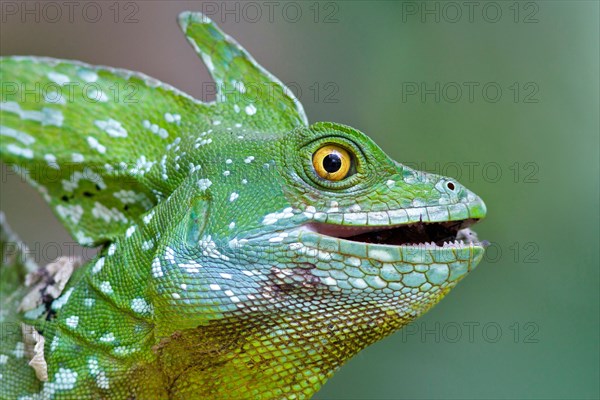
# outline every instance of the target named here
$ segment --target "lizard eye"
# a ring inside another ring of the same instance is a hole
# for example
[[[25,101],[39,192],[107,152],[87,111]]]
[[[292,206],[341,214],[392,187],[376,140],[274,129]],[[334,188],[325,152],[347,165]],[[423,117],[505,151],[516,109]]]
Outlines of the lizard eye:
[[[313,155],[313,166],[319,177],[331,181],[339,181],[345,178],[350,170],[352,160],[350,155],[347,150],[339,146],[330,144],[319,148]]]

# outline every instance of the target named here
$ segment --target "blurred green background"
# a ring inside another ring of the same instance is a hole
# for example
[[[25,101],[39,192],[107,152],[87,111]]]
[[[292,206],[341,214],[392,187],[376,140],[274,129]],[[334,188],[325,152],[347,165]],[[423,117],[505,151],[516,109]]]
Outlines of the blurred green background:
[[[495,399],[499,398],[576,399],[599,398],[599,3],[594,1],[477,2],[160,2],[95,2],[103,14],[98,17],[80,1],[71,18],[64,7],[59,18],[40,2],[3,2],[0,54],[31,54],[73,59],[141,71],[204,99],[209,75],[179,31],[174,19],[180,10],[204,10],[253,54],[260,63],[293,88],[304,105],[311,122],[329,120],[349,124],[369,134],[392,158],[418,168],[455,177],[486,200],[489,217],[477,227],[479,235],[493,242],[482,264],[442,302],[410,326],[363,351],[340,370],[324,387],[316,399]],[[46,243],[56,243],[63,253],[72,252],[69,238],[38,195],[3,167],[0,208],[43,263],[57,255]],[[7,3],[18,5],[18,14],[7,13]],[[37,7],[39,20],[22,10]]]

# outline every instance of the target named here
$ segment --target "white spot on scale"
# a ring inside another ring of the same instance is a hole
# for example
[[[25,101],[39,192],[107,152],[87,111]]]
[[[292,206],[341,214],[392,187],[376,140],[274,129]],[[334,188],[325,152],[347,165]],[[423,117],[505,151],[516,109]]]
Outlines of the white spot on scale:
[[[253,156],[249,156],[245,158],[244,161],[246,163],[250,163],[256,158]]]
[[[83,245],[90,245],[93,243],[93,239],[90,237],[86,236],[84,232],[82,231],[77,231],[76,233],[75,231],[75,236],[78,242]]]
[[[93,102],[98,102],[96,101],[103,102],[107,102],[108,100],[108,96],[101,90],[96,89],[92,88],[94,89],[89,90],[86,94],[89,100]]]
[[[79,186],[79,181],[83,179],[88,180],[100,187],[100,189],[105,189],[106,185],[103,180],[101,176],[86,166],[83,171],[75,171],[71,176],[69,180],[62,180],[62,185],[64,190],[71,192]]]
[[[237,238],[233,238],[228,242],[228,246],[232,249],[237,250],[235,249],[239,249],[245,245],[248,241],[247,239],[242,239],[238,240]]]
[[[17,358],[23,358],[24,356],[24,354],[25,346],[23,342],[17,342],[13,351],[14,356]]]
[[[214,291],[218,291],[222,289],[221,288],[218,284],[211,284],[210,283],[209,288]]]
[[[67,326],[73,329],[77,328],[79,320],[79,317],[77,316],[71,316],[67,318],[66,321]]]
[[[101,219],[108,223],[113,220],[119,222],[126,223],[128,220],[120,211],[113,207],[113,208],[109,209],[100,203],[95,201],[92,211],[92,215],[97,219]]]
[[[246,92],[246,88],[244,82],[235,80],[232,80],[232,83],[236,89],[237,90],[241,93],[245,93]]]
[[[79,205],[68,205],[64,206],[59,204],[56,208],[57,213],[64,219],[70,219],[73,224],[77,225],[79,222],[84,212],[83,208]]]
[[[60,169],[59,165],[56,162],[57,159],[56,158],[53,154],[48,154],[44,155],[44,160],[47,162],[49,167],[56,169]]]
[[[82,154],[78,153],[72,153],[72,161],[76,163],[80,163],[84,161],[84,157]]]
[[[151,313],[152,307],[142,298],[134,298],[131,302],[131,309],[135,312],[141,314]]]
[[[92,357],[88,359],[88,367],[90,375],[95,376],[96,378],[96,383],[99,388],[104,389],[109,389],[109,382],[104,371],[101,371],[98,363],[97,359]]]
[[[221,254],[217,248],[216,243],[212,239],[211,235],[207,235],[202,237],[198,242],[198,246],[202,249],[202,254],[212,258],[221,259],[225,261],[229,261],[229,257],[223,254]]]
[[[136,229],[136,227],[134,226],[130,226],[126,231],[126,237],[128,238],[132,236]]]
[[[0,125],[0,135],[10,137],[19,141],[27,147],[35,142],[35,138],[26,133],[6,126]]]
[[[236,222],[231,222],[229,225],[229,229],[234,229],[236,224],[234,223]]]
[[[143,120],[141,124],[145,127],[144,128],[148,129],[153,133],[164,139],[168,137],[169,133],[165,129],[161,127],[156,124],[151,123],[149,120]]]
[[[183,269],[184,270],[188,273],[198,273],[202,267],[200,264],[192,260],[191,260],[187,263],[178,263],[179,268]]]
[[[139,174],[143,175],[151,169],[156,162],[154,161],[146,160],[146,159],[145,155],[141,155],[136,161],[136,162],[135,166],[130,169],[131,173],[136,174],[140,173]]]
[[[103,257],[99,258],[92,269],[92,273],[95,274],[96,274],[101,271],[105,263],[105,259],[106,258]]]
[[[321,283],[322,283],[329,286],[333,286],[337,285],[337,281],[334,278],[330,277],[326,277],[321,279]]]
[[[232,275],[228,273],[219,273],[220,276],[225,279],[232,279]]]
[[[96,383],[99,388],[104,389],[109,389],[110,387],[108,378],[106,375],[104,371],[100,371],[96,377]]]
[[[143,217],[143,221],[146,225],[147,224],[150,222],[154,215],[154,211],[151,211],[151,212]]]
[[[213,71],[214,69],[214,65],[210,56],[207,54],[203,52],[202,53],[202,59],[206,66],[209,71]]]
[[[181,120],[181,115],[177,114],[172,114],[167,112],[164,115],[165,120],[169,123],[174,123],[179,124]]]
[[[100,144],[96,138],[89,136],[87,137],[87,141],[89,145],[92,149],[96,149],[99,153],[104,154],[106,151],[106,147]]]
[[[165,254],[165,258],[169,263],[174,264],[176,263],[174,250],[170,247],[166,247]]]
[[[74,289],[73,287],[68,290],[52,303],[52,310],[58,310],[62,308],[67,302]]]
[[[247,106],[246,105],[245,110],[246,114],[251,116],[255,114],[257,110],[255,106],[252,104],[251,104]]]
[[[113,292],[113,290],[109,281],[103,281],[100,286],[100,289],[103,293],[108,294],[112,294]]]
[[[203,146],[212,143],[212,139],[210,138],[208,139],[203,139],[199,142],[194,145],[194,148],[200,148],[198,147]]]
[[[115,339],[115,337],[113,333],[112,332],[108,332],[100,337],[99,340],[102,342],[113,342]]]
[[[56,71],[52,71],[47,74],[48,79],[49,79],[55,83],[60,86],[62,86],[69,82],[69,77],[63,74],[55,72]]]
[[[229,176],[230,175],[230,171],[227,170],[223,172],[224,177],[225,176]]]
[[[104,131],[110,136],[114,138],[118,138],[127,137],[127,131],[122,127],[121,123],[111,118],[105,120],[95,120],[94,123],[96,126]]]
[[[53,389],[58,390],[70,390],[74,388],[76,383],[78,374],[74,371],[70,369],[59,368],[58,372],[54,375]]]
[[[396,257],[391,253],[392,250],[387,251],[387,250],[378,249],[374,249],[370,247],[367,248],[369,258],[370,258],[384,262],[390,262],[395,261]]]
[[[78,76],[85,81],[90,83],[92,82],[96,82],[98,78],[98,77],[97,73],[91,70],[85,69],[80,69],[77,73]]]
[[[135,191],[129,190],[120,190],[120,191],[113,193],[113,196],[119,200],[124,204],[131,204],[136,202],[138,198],[138,196]]]
[[[10,101],[11,102],[4,102],[0,103],[0,109],[3,111],[15,113],[22,119],[40,122],[42,126],[51,125],[61,127],[64,120],[64,116],[60,110],[44,107],[41,111],[33,110],[23,110],[19,103]]]
[[[7,145],[6,147],[7,151],[14,154],[18,156],[21,156],[28,159],[32,159],[33,157],[33,150],[29,149],[22,148],[11,143],[11,144]]]
[[[231,193],[231,194],[229,198],[229,201],[232,202],[236,200],[239,196],[239,194],[235,192]]]
[[[276,223],[278,220],[293,217],[294,215],[292,211],[293,211],[291,207],[289,207],[280,212],[270,213],[265,216],[262,221],[263,225],[270,225]]]
[[[160,261],[158,258],[154,258],[152,264],[152,275],[156,278],[158,278],[164,276],[164,274],[162,270]]]

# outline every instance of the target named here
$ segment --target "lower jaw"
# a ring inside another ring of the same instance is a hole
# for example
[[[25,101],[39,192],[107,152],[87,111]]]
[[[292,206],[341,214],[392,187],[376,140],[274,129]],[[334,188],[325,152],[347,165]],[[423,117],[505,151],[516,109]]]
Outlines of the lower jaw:
[[[426,264],[439,262],[444,263],[449,263],[468,260],[474,263],[478,262],[483,256],[486,243],[475,241],[457,240],[440,244],[435,242],[423,243],[416,243],[397,245],[359,242],[325,235],[312,231],[302,231],[297,241],[301,247],[300,251],[310,257],[314,257],[321,261],[327,262],[327,253],[337,253],[344,257],[356,257],[362,259],[371,259],[391,263],[422,263]]]

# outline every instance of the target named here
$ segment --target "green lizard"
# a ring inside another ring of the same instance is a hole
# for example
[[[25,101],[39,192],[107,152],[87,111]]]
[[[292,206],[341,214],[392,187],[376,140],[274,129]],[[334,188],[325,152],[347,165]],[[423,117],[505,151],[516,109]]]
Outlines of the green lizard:
[[[2,160],[17,167],[41,194],[80,245],[101,247],[98,257],[80,268],[64,258],[39,271],[15,245],[18,241],[2,221],[3,256],[0,318],[4,327],[0,344],[0,397],[6,399],[97,398],[126,399],[234,399],[309,398],[345,361],[367,346],[402,327],[434,305],[479,262],[485,249],[468,227],[486,215],[483,200],[452,179],[416,171],[390,159],[363,133],[344,125],[323,122],[309,125],[301,105],[283,84],[257,64],[250,55],[201,13],[181,13],[179,22],[187,38],[207,66],[219,90],[216,101],[204,104],[165,84],[138,73],[69,61],[30,57],[6,57],[1,60],[2,95],[0,132]],[[117,88],[132,91],[134,101],[113,98]],[[30,93],[37,86],[42,98]]]

